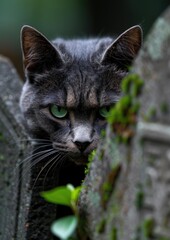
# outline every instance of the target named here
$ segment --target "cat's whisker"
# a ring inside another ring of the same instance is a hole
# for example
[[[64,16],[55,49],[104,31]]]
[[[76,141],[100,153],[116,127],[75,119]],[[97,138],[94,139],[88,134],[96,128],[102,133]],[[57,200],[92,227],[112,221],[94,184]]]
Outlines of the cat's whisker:
[[[67,152],[69,148],[66,144],[68,143],[66,142],[55,142],[53,146],[54,149],[61,152],[65,152],[66,153]]]
[[[31,143],[32,145],[36,145],[45,143],[49,143],[50,144],[51,143],[52,145],[52,141],[47,139],[37,139],[39,138],[35,139],[29,138],[31,139],[20,139],[18,140],[18,144],[27,143]]]
[[[59,155],[54,157],[54,159],[53,157],[49,163],[53,162],[49,168],[46,174],[45,175],[43,183],[43,186],[45,186],[45,182],[48,175],[48,174],[53,167],[53,172],[55,168],[55,167],[58,166],[59,162],[60,164],[60,160],[64,157],[60,154],[62,153],[58,154]],[[54,178],[54,175],[53,176]]]
[[[41,174],[44,170],[55,158],[53,158],[49,160],[42,168],[39,172],[34,182],[32,189],[33,190],[35,186],[37,181]]]
[[[56,171],[57,168],[57,173],[59,173],[60,171],[60,170],[65,162],[66,157],[67,159],[68,154],[64,154],[63,156],[60,156],[60,158],[55,159],[55,163],[54,161],[55,164],[53,164],[53,173],[52,177],[54,180],[54,175]],[[56,182],[57,184],[58,175],[59,174],[57,174]],[[47,172],[46,176],[48,174]],[[45,183],[45,178],[44,181]],[[51,170],[51,167],[50,168]]]
[[[45,154],[44,154],[33,161],[32,162],[31,166],[30,164],[30,169],[44,159],[57,152],[54,150],[50,150],[50,151]]]
[[[22,164],[23,164],[29,160],[32,159],[32,160],[36,158],[38,156],[50,151],[54,149],[48,149],[46,150],[45,150],[31,154],[31,155],[19,162],[17,164],[16,168],[17,168]]]
[[[40,162],[40,161],[47,157],[48,157],[56,152],[55,150],[51,149],[43,151],[37,153],[34,155],[29,156],[28,158],[24,159],[24,162],[26,161],[22,175],[21,177],[20,175],[19,183],[21,180],[23,175],[24,176],[25,176],[27,172],[31,169],[33,169],[31,168]],[[29,168],[27,168],[27,164],[28,165],[30,164]],[[31,164],[29,160],[32,160],[32,162]],[[19,166],[23,163],[23,161],[22,161]]]
[[[31,138],[27,138],[29,139],[19,139],[20,142],[31,142],[33,141],[38,142],[51,142],[51,140],[47,139]]]
[[[45,148],[50,147],[52,150],[52,145],[50,144],[36,144],[38,145],[34,148],[34,152],[35,152],[40,149],[43,148]]]

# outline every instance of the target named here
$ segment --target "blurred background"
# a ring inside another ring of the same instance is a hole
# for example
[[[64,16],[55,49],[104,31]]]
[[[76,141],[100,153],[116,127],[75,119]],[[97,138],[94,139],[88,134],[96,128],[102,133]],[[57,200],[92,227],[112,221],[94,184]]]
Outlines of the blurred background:
[[[144,31],[144,35],[145,37],[155,20],[169,5],[169,0],[141,0],[143,1],[132,0],[58,0],[0,0],[0,54],[10,58],[13,63],[16,67],[21,77],[23,78],[22,57],[20,47],[20,29],[25,24],[30,25],[36,28],[41,32],[49,39],[53,39],[57,37],[72,38],[97,36],[112,35],[117,35],[133,25],[140,24]]]

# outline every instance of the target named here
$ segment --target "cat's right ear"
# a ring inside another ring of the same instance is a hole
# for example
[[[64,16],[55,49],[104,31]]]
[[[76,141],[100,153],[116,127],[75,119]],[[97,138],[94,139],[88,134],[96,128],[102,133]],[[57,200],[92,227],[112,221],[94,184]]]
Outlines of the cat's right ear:
[[[134,59],[137,55],[142,43],[142,30],[140,26],[137,25],[130,28],[121,34],[106,50],[103,55],[101,63],[104,65],[113,64],[117,65],[119,68],[124,69],[128,69],[128,68],[132,63]]]
[[[21,43],[23,56],[23,60],[24,66],[27,72],[36,73],[40,73],[44,71],[44,70],[48,70],[52,67],[55,66],[60,67],[63,65],[63,61],[61,55],[57,49],[47,40],[48,39],[35,29],[29,26],[26,25],[22,27],[21,32]]]

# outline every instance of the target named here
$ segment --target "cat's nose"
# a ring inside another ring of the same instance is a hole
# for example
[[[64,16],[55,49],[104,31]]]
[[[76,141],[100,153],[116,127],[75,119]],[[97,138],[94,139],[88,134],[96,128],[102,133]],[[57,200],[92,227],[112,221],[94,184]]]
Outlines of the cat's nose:
[[[92,141],[91,133],[92,131],[91,126],[87,124],[85,125],[80,124],[74,128],[74,137],[72,141],[73,141],[73,142],[81,152],[84,152],[88,146],[89,146]]]
[[[78,148],[81,152],[84,152],[86,148],[90,145],[91,142],[89,141],[76,141],[74,142]]]

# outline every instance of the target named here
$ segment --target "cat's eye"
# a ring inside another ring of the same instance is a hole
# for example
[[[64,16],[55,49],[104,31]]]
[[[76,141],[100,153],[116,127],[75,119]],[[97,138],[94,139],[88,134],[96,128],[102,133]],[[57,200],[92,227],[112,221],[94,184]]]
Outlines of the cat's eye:
[[[101,117],[106,118],[109,116],[110,110],[112,108],[108,107],[103,107],[99,109],[99,113]]]
[[[50,111],[52,115],[56,118],[64,118],[67,114],[68,113],[66,108],[58,106],[54,104],[53,103],[50,107]]]

